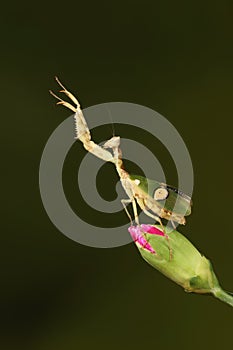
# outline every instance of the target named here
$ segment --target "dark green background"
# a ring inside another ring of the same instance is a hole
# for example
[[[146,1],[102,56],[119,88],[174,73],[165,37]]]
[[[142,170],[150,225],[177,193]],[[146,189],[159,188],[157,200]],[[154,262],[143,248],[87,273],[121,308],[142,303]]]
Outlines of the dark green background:
[[[156,110],[174,124],[186,143],[193,162],[195,180],[193,213],[186,227],[180,228],[212,262],[224,288],[233,291],[232,261],[232,134],[233,48],[232,1],[101,1],[85,3],[78,1],[57,3],[8,2],[1,6],[1,137],[3,153],[2,160],[2,226],[1,283],[2,349],[28,349],[33,350],[90,348],[117,349],[124,347],[137,349],[207,348],[232,348],[233,309],[211,297],[188,294],[143,262],[133,244],[113,249],[95,249],[80,245],[68,239],[57,230],[50,221],[41,202],[38,183],[39,162],[45,143],[55,129],[70,113],[55,106],[55,102],[48,93],[49,88],[57,88],[52,78],[57,74],[71,90],[77,93],[84,107],[104,102],[123,101],[141,104]],[[165,157],[163,148],[151,146],[171,181],[176,178],[175,166]],[[68,164],[64,181],[70,176],[74,182],[75,167]],[[106,185],[105,177],[115,171],[110,167],[103,170],[102,187]],[[110,137],[110,129],[104,129],[103,136]],[[97,186],[101,188],[101,175]]]

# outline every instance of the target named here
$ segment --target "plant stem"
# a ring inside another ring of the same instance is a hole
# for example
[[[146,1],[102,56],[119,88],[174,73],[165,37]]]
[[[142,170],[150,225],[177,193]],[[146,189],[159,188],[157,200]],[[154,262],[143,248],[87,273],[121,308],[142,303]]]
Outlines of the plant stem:
[[[233,296],[229,294],[219,287],[220,288],[216,288],[211,291],[214,296],[224,302],[232,306],[233,308]]]

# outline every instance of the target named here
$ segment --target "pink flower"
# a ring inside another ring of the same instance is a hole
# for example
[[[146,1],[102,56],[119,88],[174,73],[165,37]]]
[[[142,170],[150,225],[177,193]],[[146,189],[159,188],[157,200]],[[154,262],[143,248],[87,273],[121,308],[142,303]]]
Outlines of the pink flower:
[[[136,241],[138,245],[143,248],[154,254],[156,254],[155,250],[152,247],[146,239],[144,235],[143,236],[143,232],[153,234],[164,236],[164,232],[159,229],[155,227],[150,225],[143,224],[139,226],[131,226],[128,230],[130,234],[134,241],[135,243]]]

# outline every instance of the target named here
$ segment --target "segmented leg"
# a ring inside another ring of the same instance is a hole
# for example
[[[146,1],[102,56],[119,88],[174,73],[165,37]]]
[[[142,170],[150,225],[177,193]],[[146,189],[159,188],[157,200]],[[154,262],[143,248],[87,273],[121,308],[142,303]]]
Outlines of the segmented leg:
[[[131,224],[131,226],[133,225],[133,221],[131,215],[129,213],[126,205],[130,203],[132,203],[133,210],[134,216],[135,221],[138,226],[139,224],[139,219],[137,211],[137,207],[136,202],[134,198],[129,198],[131,199],[122,199],[121,202],[126,212],[126,213],[130,220]]]
[[[137,204],[134,198],[132,202],[133,209],[135,220],[135,221],[137,224],[138,226],[139,224],[139,220],[137,210]]]
[[[127,178],[128,174],[122,169],[123,162],[122,161],[122,155],[121,151],[119,147],[120,143],[120,137],[116,137],[114,136],[103,145],[104,148],[111,148],[113,151],[113,153],[115,161],[116,168],[121,179],[122,186],[129,197],[129,199],[123,200],[121,201],[127,214],[130,219],[132,226],[132,219],[127,209],[125,204],[132,203],[132,204],[134,215],[135,222],[139,225],[139,222],[137,210],[137,204],[132,191],[131,186],[127,180],[122,178],[124,172]]]
[[[91,140],[91,135],[87,124],[78,101],[73,94],[68,91],[61,83],[57,77],[56,78],[57,83],[63,88],[60,92],[65,94],[75,105],[75,107],[71,104],[65,101],[64,101],[50,90],[50,92],[55,98],[59,100],[56,104],[60,104],[70,109],[75,113],[74,117],[75,127],[75,138],[80,140],[82,142],[85,149],[99,158],[105,161],[111,162],[115,164],[115,160],[111,153],[102,147],[101,147]]]
[[[121,177],[123,161],[122,160],[122,153],[119,147],[120,145],[120,138],[119,136],[115,136],[111,138],[111,139],[104,143],[103,147],[106,149],[107,148],[112,149],[113,153],[113,154],[115,161],[116,168],[120,177]]]
[[[75,96],[67,90],[57,77],[55,77],[56,81],[63,89],[59,91],[65,94],[75,105],[75,107],[71,104],[65,101],[64,101],[50,90],[50,92],[55,98],[60,101],[56,104],[60,104],[70,109],[75,113],[74,117],[75,125],[75,138],[79,139],[82,142],[85,149],[97,157],[110,162],[114,163],[120,175],[120,172],[122,163],[121,156],[121,152],[119,148],[120,142],[120,137],[114,137],[109,140],[101,147],[93,142],[91,139],[91,135],[87,124],[83,114],[79,103]],[[132,224],[132,219],[126,207],[126,203],[132,203],[134,212],[135,218],[136,223],[139,224],[137,211],[135,199],[134,198],[130,199],[124,200],[121,201],[128,216]],[[110,152],[105,149],[110,148],[113,152],[113,157]]]
[[[133,221],[131,215],[130,215],[128,210],[127,208],[127,204],[132,203],[132,200],[130,199],[122,199],[121,202],[128,217],[130,221],[132,227],[133,225]]]
[[[177,227],[174,221],[172,220],[170,220],[171,223],[173,228],[175,229],[173,230],[176,230],[176,226]]]

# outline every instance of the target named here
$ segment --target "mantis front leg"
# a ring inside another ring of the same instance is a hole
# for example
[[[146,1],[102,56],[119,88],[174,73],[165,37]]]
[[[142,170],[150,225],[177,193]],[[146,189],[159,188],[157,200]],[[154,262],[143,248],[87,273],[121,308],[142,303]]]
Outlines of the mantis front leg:
[[[55,98],[60,101],[56,104],[60,104],[71,110],[75,113],[74,117],[75,127],[75,138],[80,140],[82,142],[85,149],[97,157],[107,162],[112,162],[115,166],[121,180],[122,185],[126,192],[129,197],[129,199],[121,201],[129,218],[132,224],[132,219],[126,207],[126,203],[132,203],[135,221],[139,226],[139,222],[137,210],[137,204],[131,184],[128,173],[123,169],[123,164],[121,151],[119,147],[120,145],[120,137],[113,136],[110,140],[106,141],[103,147],[99,146],[95,142],[91,140],[91,134],[84,116],[79,103],[75,96],[64,87],[57,77],[55,78],[58,84],[61,86],[62,90],[59,91],[65,94],[72,102],[73,104],[63,100],[51,91],[50,92]],[[106,149],[109,148],[112,150],[113,154]],[[161,225],[162,225],[161,220],[157,218]],[[147,213],[144,208],[144,212]],[[151,215],[150,216],[155,217]]]
[[[75,138],[80,140],[82,142],[85,149],[97,157],[105,161],[114,163],[115,165],[115,160],[112,154],[108,151],[91,140],[91,134],[78,101],[73,94],[68,91],[61,83],[57,77],[55,79],[62,88],[61,92],[65,94],[74,104],[74,106],[70,103],[66,102],[56,95],[50,90],[50,92],[55,98],[60,101],[56,103],[62,105],[73,111],[75,113],[74,117],[75,127]]]

